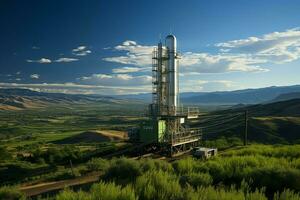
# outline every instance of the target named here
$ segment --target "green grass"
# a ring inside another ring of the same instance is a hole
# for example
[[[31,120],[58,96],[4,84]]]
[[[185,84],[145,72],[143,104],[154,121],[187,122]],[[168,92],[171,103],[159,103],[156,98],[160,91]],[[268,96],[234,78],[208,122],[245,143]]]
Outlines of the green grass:
[[[8,147],[12,149],[21,146],[40,143],[50,143],[54,141],[63,139],[80,133],[88,130],[107,129],[126,130],[128,127],[137,125],[139,121],[142,117],[139,117],[142,110],[143,110],[143,106],[137,106],[134,110],[132,105],[115,105],[105,106],[101,104],[96,104],[86,105],[74,105],[74,107],[49,107],[37,110],[37,109],[18,111],[4,111],[0,112],[0,144]]]
[[[233,130],[221,132],[217,139],[204,141],[202,145],[225,149],[218,157],[205,161],[188,158],[171,163],[164,161],[150,159],[134,160],[123,158],[117,158],[109,160],[94,158],[110,151],[114,151],[119,148],[117,143],[79,143],[71,145],[65,144],[56,144],[56,141],[71,137],[86,131],[106,129],[124,130],[136,126],[144,118],[141,114],[144,108],[134,105],[105,105],[101,104],[81,105],[49,108],[19,111],[6,111],[0,112],[0,155],[0,174],[6,174],[1,177],[1,184],[15,184],[28,181],[36,183],[44,181],[62,180],[74,177],[69,168],[69,158],[73,160],[75,176],[79,176],[92,171],[97,171],[103,173],[101,182],[92,186],[89,191],[74,192],[68,189],[60,193],[56,199],[99,199],[100,194],[105,199],[204,199],[208,200],[227,199],[273,199],[277,200],[290,199],[300,200],[300,145],[264,145],[254,144],[258,141],[268,143],[292,144],[297,143],[300,118],[296,116],[252,116],[249,122],[249,130],[248,134],[251,145],[247,147],[239,147],[242,143],[243,125]],[[11,188],[3,188],[3,195]],[[34,155],[31,159],[23,158]]]
[[[29,109],[21,111],[0,111],[0,147],[5,155],[0,164],[0,173],[6,175],[0,177],[1,184],[8,183],[13,183],[39,179],[44,180],[43,176],[56,177],[56,172],[60,173],[58,169],[51,167],[54,163],[50,163],[46,158],[38,158],[33,161],[24,160],[23,156],[30,156],[37,148],[43,152],[49,149],[61,149],[69,144],[58,144],[56,142],[90,130],[112,129],[119,130],[126,130],[128,127],[137,125],[139,121],[142,117],[140,115],[143,110],[143,105],[134,105],[129,103],[124,105],[117,104],[115,105],[105,105],[96,103],[94,104],[84,104],[80,105],[76,104],[69,106],[47,107],[40,109]],[[79,159],[72,160],[75,165],[85,162],[93,156],[101,155],[106,152],[112,151],[122,147],[115,143],[111,142],[100,142],[86,143],[82,142],[73,145],[74,149],[79,149],[82,155]],[[69,158],[65,158],[66,163],[55,163],[57,165],[61,165],[69,167]],[[18,176],[13,174],[19,174]]]
[[[7,200],[26,200],[25,195],[20,192],[19,192],[17,188],[13,187],[3,186],[5,187],[0,188],[0,199]]]
[[[248,122],[248,140],[255,143],[255,142],[267,144],[300,144],[300,136],[299,132],[300,128],[300,117],[296,117],[282,116],[281,117],[275,116],[269,116],[251,117],[250,115]],[[215,127],[211,126],[213,127],[207,129],[203,128],[203,134],[205,138],[214,142],[218,139],[223,137],[228,138],[232,138],[243,139],[245,130],[244,116],[242,114],[240,117],[228,122]],[[194,120],[192,127],[202,127],[209,126],[209,124],[203,123],[198,124],[197,120]],[[211,123],[214,124],[214,119],[210,119]],[[238,142],[236,140],[234,143]]]
[[[102,171],[103,175],[100,183],[95,184],[87,191],[81,191],[77,192],[67,189],[58,194],[55,198],[60,199],[143,199],[148,200],[155,199],[159,200],[168,199],[181,200],[185,199],[196,200],[262,200],[272,199],[277,200],[300,200],[300,159],[299,155],[300,149],[300,145],[251,145],[246,147],[238,147],[224,151],[220,155],[209,160],[198,160],[190,157],[170,163],[160,160],[147,159],[135,160],[124,158],[116,158],[111,160],[97,159],[90,161],[87,165],[90,170]]]
[[[67,189],[50,198],[59,199],[146,199],[163,199],[182,199],[225,200],[234,199],[249,200],[266,199],[283,200],[287,199],[296,200],[300,200],[300,145],[257,145],[259,144],[245,147],[235,147],[221,152],[218,156],[208,160],[200,160],[189,157],[171,163],[161,160],[148,159],[134,160],[122,157],[109,160],[99,158],[95,158],[75,169],[77,175],[92,171],[97,171],[103,174],[99,183],[93,185],[90,189],[83,191],[74,191]],[[65,168],[61,168],[56,172],[51,173],[47,176],[39,177],[45,180],[59,180],[73,177],[70,170]],[[7,191],[5,187],[2,191]],[[18,192],[15,188],[13,191]]]
[[[299,133],[300,127],[300,117],[282,117],[266,116],[264,117],[256,117],[252,118],[249,122],[249,134],[250,139],[255,140],[262,142],[277,143],[299,143],[300,141]]]

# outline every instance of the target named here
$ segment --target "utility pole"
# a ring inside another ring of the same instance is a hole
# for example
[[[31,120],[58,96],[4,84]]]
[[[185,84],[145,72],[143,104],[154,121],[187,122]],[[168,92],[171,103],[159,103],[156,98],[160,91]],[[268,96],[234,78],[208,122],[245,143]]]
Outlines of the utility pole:
[[[248,134],[248,110],[245,110],[245,123],[244,138],[244,146],[246,146],[248,142],[247,140]]]
[[[69,160],[71,169],[72,175],[75,176],[73,168],[73,165],[71,160]]]

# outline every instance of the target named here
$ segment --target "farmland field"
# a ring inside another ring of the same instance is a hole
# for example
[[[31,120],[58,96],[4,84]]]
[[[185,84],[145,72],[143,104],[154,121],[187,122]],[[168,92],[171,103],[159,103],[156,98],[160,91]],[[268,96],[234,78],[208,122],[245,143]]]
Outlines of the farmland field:
[[[127,130],[138,125],[145,117],[145,104],[129,103],[125,105],[118,104],[104,105],[98,103],[50,106],[38,109],[29,109],[14,111],[0,111],[0,118],[0,152],[0,172],[1,184],[0,195],[19,195],[42,194],[49,189],[58,187],[62,190],[65,184],[74,185],[81,183],[81,186],[75,186],[65,190],[47,193],[41,196],[42,199],[83,199],[87,197],[91,199],[104,189],[114,191],[103,199],[203,199],[272,199],[281,200],[287,197],[291,199],[299,199],[299,147],[298,143],[299,115],[258,115],[253,111],[249,117],[249,147],[243,147],[244,115],[232,110],[229,115],[219,111],[212,113],[206,113],[201,117],[192,121],[191,126],[210,125],[222,120],[228,121],[220,127],[216,126],[212,129],[203,129],[204,138],[202,142],[203,146],[219,148],[219,156],[207,161],[194,159],[189,155],[180,160],[170,162],[157,159],[155,156],[140,160],[135,157],[104,159],[105,155],[127,148],[131,148],[133,144],[127,141]],[[167,189],[167,185],[172,185],[176,190],[171,192]],[[271,179],[277,180],[278,184],[272,184]],[[263,145],[258,143],[266,143],[270,145]],[[156,188],[163,188],[155,192]]]
[[[116,149],[125,147],[128,145],[126,141],[127,135],[124,133],[132,126],[136,126],[139,120],[143,118],[144,108],[143,104],[133,107],[130,103],[125,106],[116,105],[104,106],[100,104],[76,105],[67,107],[60,105],[56,107],[48,107],[41,109],[29,109],[22,111],[0,111],[0,147],[1,155],[0,174],[1,184],[21,182],[31,179],[37,179],[46,173],[61,171],[66,167],[70,167],[69,162],[71,159],[74,164],[79,164],[84,160],[89,159],[89,155],[100,154],[113,151]],[[42,156],[39,160],[35,158]]]

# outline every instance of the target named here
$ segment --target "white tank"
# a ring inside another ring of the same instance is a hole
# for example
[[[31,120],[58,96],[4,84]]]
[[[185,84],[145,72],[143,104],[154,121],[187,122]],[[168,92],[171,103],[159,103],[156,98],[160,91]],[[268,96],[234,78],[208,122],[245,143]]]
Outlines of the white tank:
[[[168,106],[170,110],[170,114],[176,114],[176,110],[178,105],[178,86],[179,88],[178,81],[178,70],[176,53],[177,49],[177,44],[176,37],[173,35],[168,35],[165,40],[166,46],[168,50],[168,98]]]

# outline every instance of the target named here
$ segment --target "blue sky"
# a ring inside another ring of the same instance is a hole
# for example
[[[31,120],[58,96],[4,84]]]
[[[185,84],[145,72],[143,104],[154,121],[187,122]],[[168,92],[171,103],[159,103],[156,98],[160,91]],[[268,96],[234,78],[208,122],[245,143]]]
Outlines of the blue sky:
[[[183,57],[180,61],[180,86],[181,92],[216,91],[264,87],[276,85],[289,85],[300,84],[300,23],[300,2],[289,0],[256,0],[208,1],[194,0],[186,1],[174,0],[166,1],[116,0],[104,1],[54,0],[48,1],[30,0],[24,1],[18,0],[2,0],[0,7],[1,44],[0,65],[0,87],[19,87],[51,92],[113,94],[122,94],[146,92],[151,91],[151,77],[150,68],[152,47],[156,45],[161,34],[163,38],[171,32],[176,35],[178,42],[178,49]]]

